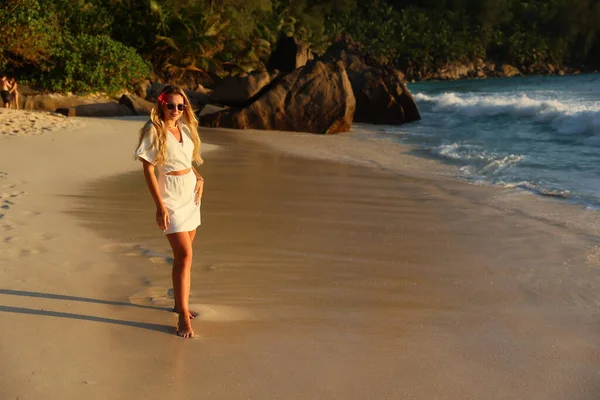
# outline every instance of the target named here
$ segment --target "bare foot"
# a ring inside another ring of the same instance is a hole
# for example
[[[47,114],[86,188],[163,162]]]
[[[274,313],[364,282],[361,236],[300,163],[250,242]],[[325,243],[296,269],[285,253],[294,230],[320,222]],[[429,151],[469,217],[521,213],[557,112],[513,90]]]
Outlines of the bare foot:
[[[193,329],[192,329],[190,320],[189,316],[180,314],[179,317],[178,325],[177,330],[177,335],[184,338],[191,338],[195,337],[195,335]]]
[[[189,310],[189,318],[192,319],[196,318],[198,315],[199,317],[199,313],[191,310]],[[176,305],[172,310],[172,312],[179,314],[179,311]]]

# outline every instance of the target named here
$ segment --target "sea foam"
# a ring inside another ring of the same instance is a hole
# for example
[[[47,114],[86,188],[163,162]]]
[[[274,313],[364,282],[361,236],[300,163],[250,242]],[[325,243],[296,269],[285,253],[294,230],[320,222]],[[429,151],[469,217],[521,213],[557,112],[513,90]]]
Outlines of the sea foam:
[[[477,164],[479,173],[488,175],[491,174],[499,173],[517,164],[523,159],[523,155],[514,154],[504,155],[484,150],[478,146],[458,143],[444,144],[431,149],[432,153],[440,157],[472,164]]]
[[[452,92],[436,95],[429,95],[418,92],[414,97],[419,104],[428,104],[433,112],[453,113],[458,116],[472,118],[503,116],[514,118],[526,119],[547,124],[555,133],[567,135],[582,135],[593,136],[600,135],[600,101],[586,104],[550,99],[533,99],[526,94],[516,95],[488,95],[477,93],[466,93],[460,94]],[[599,141],[593,140],[588,144],[595,145],[600,145]]]

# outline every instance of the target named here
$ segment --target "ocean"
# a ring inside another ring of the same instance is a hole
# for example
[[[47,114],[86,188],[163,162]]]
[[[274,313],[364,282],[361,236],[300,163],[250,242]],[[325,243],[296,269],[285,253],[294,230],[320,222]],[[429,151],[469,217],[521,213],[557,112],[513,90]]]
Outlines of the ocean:
[[[578,75],[574,76],[533,77],[413,83],[408,86],[421,112],[422,120],[396,127],[388,126],[378,127],[366,125],[362,126],[384,140],[409,144],[417,155],[438,160],[454,166],[457,176],[474,184],[492,185],[520,189],[582,205],[589,209],[600,210],[600,75]]]

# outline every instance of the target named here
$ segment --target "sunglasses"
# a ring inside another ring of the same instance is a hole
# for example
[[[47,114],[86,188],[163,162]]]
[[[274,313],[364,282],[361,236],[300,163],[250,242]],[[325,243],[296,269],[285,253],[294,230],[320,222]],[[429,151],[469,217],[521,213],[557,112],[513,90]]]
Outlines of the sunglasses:
[[[178,111],[183,111],[188,106],[185,104],[177,104],[177,105],[173,103],[167,103],[166,106],[168,110],[174,110],[176,107]]]

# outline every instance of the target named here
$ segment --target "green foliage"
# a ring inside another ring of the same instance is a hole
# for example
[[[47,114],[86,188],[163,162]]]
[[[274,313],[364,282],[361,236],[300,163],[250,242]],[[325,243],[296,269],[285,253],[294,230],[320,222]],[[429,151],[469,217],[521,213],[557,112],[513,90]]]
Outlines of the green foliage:
[[[328,29],[330,32],[330,40],[334,40],[337,37],[344,34],[349,35],[355,40],[365,45],[373,54],[377,58],[382,62],[393,62],[397,60],[399,53],[399,49],[397,41],[392,39],[397,37],[401,27],[399,21],[401,18],[401,14],[388,5],[384,4],[377,7],[363,7],[355,9],[345,13],[334,13],[328,19]]]
[[[158,51],[154,52],[152,60],[156,69],[165,80],[179,80],[189,73],[218,70],[221,68],[221,64],[214,56],[223,50],[225,38],[223,32],[231,23],[219,13],[208,13],[206,5],[199,5],[186,9],[184,13],[153,3],[153,10],[160,18],[161,23],[160,28],[161,34],[156,35],[156,47]]]
[[[143,1],[135,0],[103,0],[103,3],[112,16],[113,20],[112,26],[105,33],[110,34],[113,39],[121,42],[128,46],[135,48],[141,54],[146,55],[151,54],[154,49],[155,43],[155,36],[160,33],[161,16],[155,12],[152,6],[154,0],[147,0]]]
[[[63,31],[68,33],[73,36],[84,34],[93,35],[105,35],[110,33],[110,29],[114,22],[112,14],[104,5],[104,0],[38,0],[41,7],[47,13],[54,16],[56,20],[60,21],[60,25]]]
[[[308,43],[315,52],[321,53],[340,35],[350,35],[382,62],[390,61],[401,67],[427,71],[454,61],[469,61],[476,57],[510,63],[525,68],[551,64],[600,68],[600,0],[336,0],[4,0],[0,5],[0,68],[53,90],[101,90],[116,91],[149,74],[147,60],[155,76],[165,81],[196,82],[196,78],[209,74],[225,75],[250,71],[264,66],[280,33],[295,36]]]
[[[132,88],[136,82],[148,76],[150,72],[148,64],[133,49],[113,40],[106,36],[79,35],[71,39],[65,40],[56,50],[53,56],[53,66],[52,73],[46,74],[40,77],[40,83],[50,90],[62,92],[69,91],[82,92],[105,91],[109,93],[114,93],[126,88]]]
[[[59,37],[59,32],[56,19],[51,14],[45,13],[37,0],[9,0],[0,5],[0,52],[0,68],[14,69],[28,65],[34,65],[39,67],[42,63],[50,58],[51,54],[49,50]]]
[[[0,43],[0,67],[22,80],[55,91],[63,92],[68,91],[84,92],[97,91],[113,92],[132,87],[135,81],[149,76],[151,71],[147,63],[137,54],[136,50],[112,39],[102,32],[109,32],[113,20],[108,11],[100,0],[89,1],[81,0],[11,0],[0,6],[0,34],[3,39]]]

